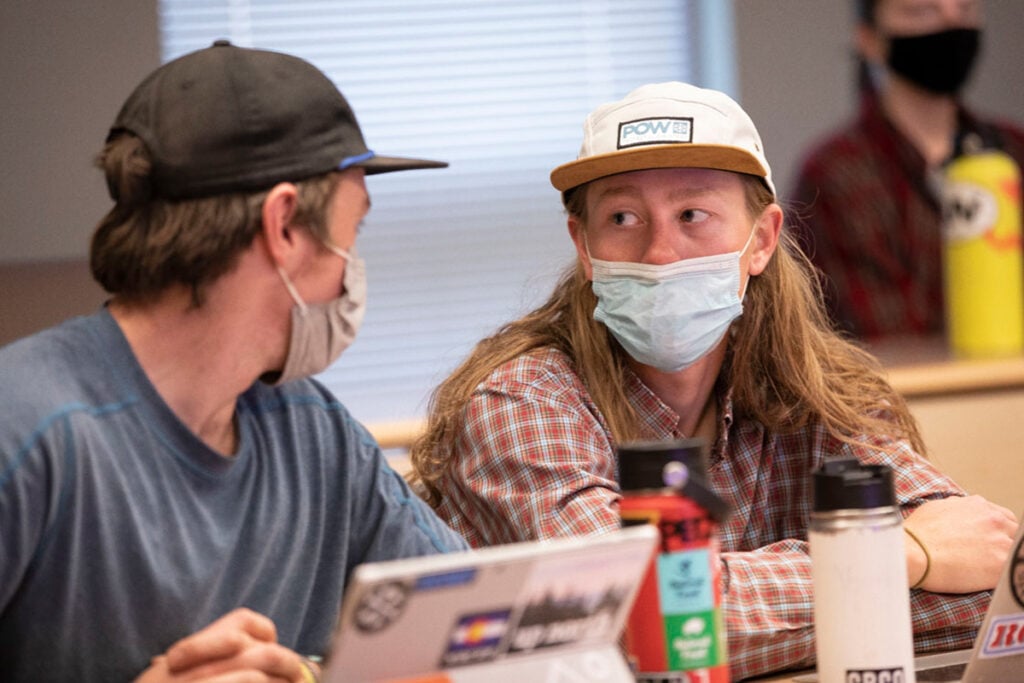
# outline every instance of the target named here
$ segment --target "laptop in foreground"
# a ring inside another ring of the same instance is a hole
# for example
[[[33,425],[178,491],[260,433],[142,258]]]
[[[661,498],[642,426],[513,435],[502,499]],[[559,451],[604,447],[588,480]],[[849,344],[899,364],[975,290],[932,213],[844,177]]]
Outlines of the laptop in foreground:
[[[657,542],[657,530],[649,524],[602,535],[497,546],[473,551],[359,565],[350,581],[323,679],[325,683],[382,682],[518,683],[522,681],[634,683],[634,678],[618,645],[620,636]]]

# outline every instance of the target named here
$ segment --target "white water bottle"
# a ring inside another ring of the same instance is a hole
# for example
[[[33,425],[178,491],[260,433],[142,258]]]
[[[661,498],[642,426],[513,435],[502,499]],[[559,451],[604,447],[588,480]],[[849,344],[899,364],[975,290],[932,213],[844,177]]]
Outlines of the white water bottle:
[[[891,470],[883,465],[861,465],[854,457],[829,460],[813,474],[814,505],[809,532],[814,598],[817,668],[821,683],[848,683],[852,681],[885,681],[915,683],[913,641],[902,519],[896,505]]]

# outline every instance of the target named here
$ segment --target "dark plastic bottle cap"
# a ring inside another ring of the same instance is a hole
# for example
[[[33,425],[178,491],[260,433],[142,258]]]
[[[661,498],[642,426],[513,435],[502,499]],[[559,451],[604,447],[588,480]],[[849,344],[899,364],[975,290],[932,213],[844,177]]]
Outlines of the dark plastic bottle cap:
[[[885,465],[871,465],[861,464],[856,458],[846,457],[827,460],[820,468],[813,473],[813,511],[818,512],[852,509],[867,509],[896,506],[896,502],[891,469]]]
[[[707,465],[707,445],[702,437],[668,441],[636,442],[621,445],[617,450],[618,458],[619,482],[622,491],[627,494],[632,491],[672,489],[702,507],[715,521],[722,522],[730,513],[730,506],[709,487],[705,480]]]
[[[681,440],[635,442],[623,444],[617,448],[618,456],[619,482],[623,491],[664,488],[668,486],[674,486],[674,482],[665,480],[666,465],[674,462],[682,464],[689,473],[687,478],[704,476],[707,468],[707,450],[705,440],[701,438],[679,439]],[[677,468],[669,468],[669,474],[679,469]]]

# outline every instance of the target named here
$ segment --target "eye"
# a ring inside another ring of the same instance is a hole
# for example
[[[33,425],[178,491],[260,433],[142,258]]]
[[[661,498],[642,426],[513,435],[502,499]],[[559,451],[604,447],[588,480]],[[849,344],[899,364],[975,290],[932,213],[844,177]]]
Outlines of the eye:
[[[699,209],[686,209],[681,212],[680,217],[681,220],[686,223],[699,223],[707,220],[710,216],[709,212]]]
[[[639,223],[639,219],[634,213],[621,211],[619,212],[615,212],[611,214],[611,221],[614,225],[621,226],[632,226]]]

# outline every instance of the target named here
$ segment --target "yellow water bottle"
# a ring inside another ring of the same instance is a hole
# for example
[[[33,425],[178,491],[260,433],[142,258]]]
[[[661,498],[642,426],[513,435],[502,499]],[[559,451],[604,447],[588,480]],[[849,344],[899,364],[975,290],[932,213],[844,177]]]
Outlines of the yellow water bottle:
[[[944,282],[947,329],[950,347],[955,356],[963,358],[982,358],[1018,355],[1024,352],[1024,274],[1022,270],[1021,232],[1021,171],[1009,155],[996,149],[982,149],[957,156],[946,166],[942,194],[944,242]]]

